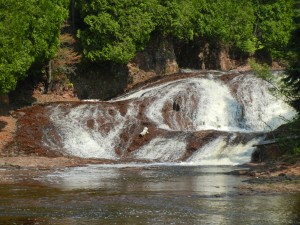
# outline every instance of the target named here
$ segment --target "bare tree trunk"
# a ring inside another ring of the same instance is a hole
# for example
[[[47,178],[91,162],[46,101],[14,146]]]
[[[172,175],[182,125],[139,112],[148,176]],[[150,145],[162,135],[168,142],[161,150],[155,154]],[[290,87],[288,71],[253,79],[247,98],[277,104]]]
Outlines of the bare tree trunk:
[[[6,93],[6,95],[0,95],[0,115],[6,115],[8,114],[9,104],[9,97]]]
[[[9,105],[9,98],[7,94],[3,94],[5,95],[0,95],[0,103],[2,104]]]
[[[46,92],[49,92],[51,88],[52,76],[52,60],[50,60],[48,64],[48,77],[46,87]]]

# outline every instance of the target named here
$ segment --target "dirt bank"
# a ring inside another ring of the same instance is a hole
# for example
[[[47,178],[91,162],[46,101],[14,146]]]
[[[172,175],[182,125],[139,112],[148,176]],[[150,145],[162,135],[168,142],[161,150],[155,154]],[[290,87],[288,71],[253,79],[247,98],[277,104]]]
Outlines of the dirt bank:
[[[31,156],[18,156],[14,157],[1,157],[0,160],[0,168],[14,168],[18,169],[23,168],[32,168],[45,169],[61,167],[69,167],[80,166],[88,164],[99,163],[106,163],[107,161],[94,160],[90,159],[82,159],[73,157],[67,158],[69,157],[59,157],[51,158],[47,157]]]
[[[13,141],[14,135],[16,128],[16,119],[9,115],[5,116],[4,115],[0,115],[0,156],[4,155],[2,153],[2,152],[7,145],[11,142]]]
[[[234,174],[246,176],[244,184],[237,188],[244,194],[265,193],[300,193],[300,159],[298,159],[298,162],[291,164],[284,162],[277,161],[270,163],[260,163],[256,164],[252,163],[245,164],[245,169],[238,170],[233,172]]]

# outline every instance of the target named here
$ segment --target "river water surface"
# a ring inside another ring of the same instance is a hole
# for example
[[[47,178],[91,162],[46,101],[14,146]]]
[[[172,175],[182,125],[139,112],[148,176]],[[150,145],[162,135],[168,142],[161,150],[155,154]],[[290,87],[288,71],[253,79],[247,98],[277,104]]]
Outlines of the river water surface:
[[[85,167],[79,167],[53,170],[49,171],[25,170],[14,171],[2,170],[0,175],[7,180],[11,180],[12,185],[0,185],[0,224],[131,224],[264,224],[300,224],[300,194],[279,194],[245,193],[239,188],[248,177],[230,175],[228,172],[238,169],[237,167],[225,166],[191,166],[187,164],[120,164],[118,165],[92,165]]]

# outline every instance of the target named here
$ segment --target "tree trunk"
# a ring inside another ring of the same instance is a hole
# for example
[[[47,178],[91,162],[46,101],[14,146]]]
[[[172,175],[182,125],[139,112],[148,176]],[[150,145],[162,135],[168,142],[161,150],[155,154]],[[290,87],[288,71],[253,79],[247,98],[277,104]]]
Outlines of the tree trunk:
[[[51,66],[52,62],[51,59],[48,64],[48,77],[46,87],[46,92],[49,92],[51,89],[52,75],[52,64]]]
[[[0,95],[0,115],[6,115],[8,114],[9,104],[9,96],[7,95]]]

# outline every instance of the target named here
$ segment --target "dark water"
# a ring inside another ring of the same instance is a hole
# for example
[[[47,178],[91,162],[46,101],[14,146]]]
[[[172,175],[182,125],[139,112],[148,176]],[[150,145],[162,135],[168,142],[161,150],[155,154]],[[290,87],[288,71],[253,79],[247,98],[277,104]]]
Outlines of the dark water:
[[[143,166],[134,165],[133,167],[120,166],[94,166],[71,168],[53,171],[44,171],[22,170],[14,174],[4,171],[0,174],[7,179],[11,179],[18,184],[10,185],[0,185],[0,224],[129,224],[261,224],[300,224],[300,195],[286,194],[282,195],[260,194],[245,194],[238,188],[246,178],[225,174],[237,168],[231,167],[198,167],[161,165]]]

